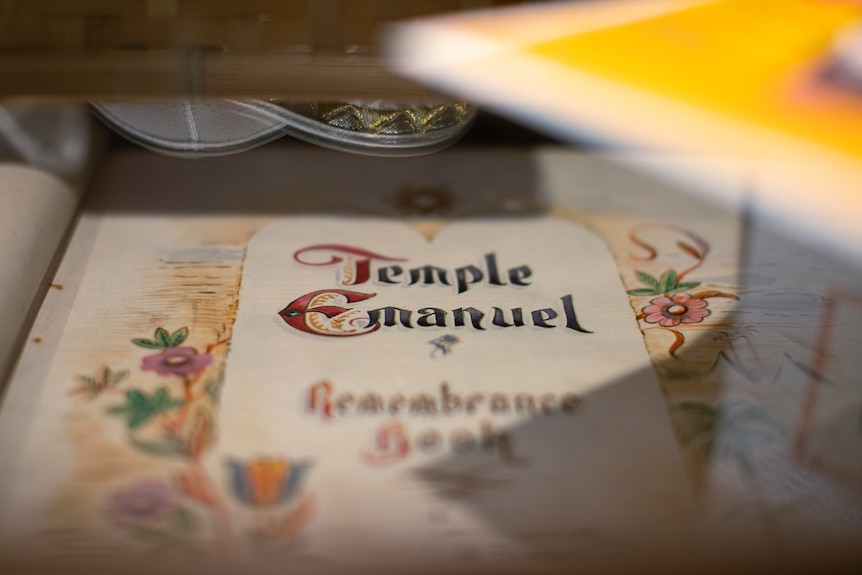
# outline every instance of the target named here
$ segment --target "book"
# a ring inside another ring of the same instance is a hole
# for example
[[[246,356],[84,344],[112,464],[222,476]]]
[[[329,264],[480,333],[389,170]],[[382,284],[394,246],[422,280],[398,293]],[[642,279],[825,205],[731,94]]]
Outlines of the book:
[[[271,146],[238,156],[190,163],[131,149],[108,154],[88,190],[72,238],[36,319],[0,406],[0,564],[9,572],[54,570],[202,572],[363,571],[543,571],[653,569],[721,562],[730,547],[739,560],[763,560],[776,551],[843,550],[857,541],[858,468],[847,456],[862,440],[852,429],[856,391],[855,296],[831,297],[836,285],[852,286],[856,272],[746,223],[739,206],[719,210],[673,185],[621,166],[616,159],[563,150],[456,149],[424,158],[359,158],[322,150]],[[642,155],[631,162],[689,168],[704,159]],[[743,188],[744,168],[735,179],[711,185]],[[848,322],[832,328],[827,313],[840,313]]]

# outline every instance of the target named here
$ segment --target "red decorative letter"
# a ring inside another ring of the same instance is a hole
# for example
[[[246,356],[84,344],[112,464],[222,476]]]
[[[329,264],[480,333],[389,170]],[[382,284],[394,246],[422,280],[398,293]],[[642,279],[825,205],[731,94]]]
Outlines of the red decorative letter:
[[[334,305],[326,305],[339,298],[343,298],[348,303],[354,303],[372,298],[376,295],[338,289],[324,289],[308,293],[293,301],[278,313],[287,324],[300,331],[316,335],[339,337],[362,335],[375,331],[380,328],[380,324],[368,325],[368,315],[357,310]],[[356,323],[363,320],[367,324],[356,327]]]
[[[332,390],[332,386],[330,382],[323,380],[312,385],[308,392],[308,398],[307,411],[313,413],[320,409],[322,419],[327,420],[332,419],[332,404],[330,399],[330,395]]]
[[[373,465],[382,465],[395,463],[407,457],[410,451],[410,445],[403,426],[401,422],[394,422],[380,426],[378,431],[375,444],[375,453],[369,450],[362,452],[361,457],[364,462]]]
[[[370,264],[371,260],[388,261],[407,261],[402,258],[392,258],[384,256],[365,250],[337,244],[320,244],[306,247],[295,252],[294,260],[302,265],[315,266],[328,266],[345,262],[345,266],[343,270],[343,276],[339,282],[343,285],[358,285],[367,282],[370,277]],[[303,253],[317,251],[333,252],[328,260],[321,262],[310,262],[303,259]],[[348,258],[347,263],[344,257]]]

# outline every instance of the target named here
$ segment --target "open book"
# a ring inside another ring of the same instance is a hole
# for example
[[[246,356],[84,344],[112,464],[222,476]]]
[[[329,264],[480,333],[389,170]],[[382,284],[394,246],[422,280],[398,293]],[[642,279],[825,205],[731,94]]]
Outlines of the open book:
[[[856,505],[862,468],[844,455],[862,443],[842,406],[862,403],[852,382],[859,359],[846,338],[856,321],[853,294],[840,304],[845,319],[828,344],[819,331],[831,289],[853,275],[769,234],[746,228],[740,210],[705,204],[673,185],[632,172],[609,158],[562,150],[457,149],[421,159],[360,158],[319,150],[273,146],[231,158],[186,162],[131,149],[108,155],[89,186],[67,250],[23,346],[0,409],[0,562],[8,571],[66,568],[183,572],[370,571],[378,572],[607,569],[665,565],[671,556],[683,561],[697,548],[713,559],[744,540],[750,552],[856,544],[862,526]],[[686,170],[705,160],[642,156],[637,162]],[[722,181],[726,198],[743,192],[744,177]],[[795,257],[796,269],[774,268]]]

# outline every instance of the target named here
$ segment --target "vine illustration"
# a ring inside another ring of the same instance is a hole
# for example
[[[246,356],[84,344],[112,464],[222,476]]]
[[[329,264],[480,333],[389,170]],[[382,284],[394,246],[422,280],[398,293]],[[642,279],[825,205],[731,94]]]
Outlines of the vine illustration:
[[[629,240],[647,253],[643,256],[631,256],[635,259],[645,262],[654,262],[660,254],[657,248],[640,237],[641,232],[649,227],[662,229],[680,235],[683,239],[677,240],[676,245],[683,253],[694,259],[694,263],[680,272],[673,269],[664,269],[658,276],[639,270],[635,270],[635,277],[644,287],[627,290],[628,295],[641,298],[653,296],[637,315],[636,319],[650,325],[643,330],[658,329],[671,333],[675,339],[668,349],[669,356],[680,359],[675,353],[685,342],[685,334],[679,329],[687,325],[702,323],[712,313],[707,300],[716,297],[738,300],[738,296],[718,290],[704,290],[694,293],[690,291],[702,285],[699,281],[686,281],[688,275],[702,266],[710,252],[710,246],[706,241],[689,230],[669,224],[652,223],[637,226],[629,232]]]
[[[123,424],[131,448],[148,456],[180,459],[186,464],[170,481],[160,478],[146,478],[114,490],[107,499],[105,509],[108,520],[132,538],[150,546],[194,549],[210,536],[224,549],[234,548],[232,518],[224,498],[202,462],[203,457],[215,444],[215,420],[223,369],[215,362],[214,350],[229,343],[224,326],[216,334],[215,341],[201,350],[184,344],[190,334],[187,326],[173,331],[158,326],[151,338],[135,338],[130,341],[138,347],[157,352],[142,357],[140,368],[141,372],[152,372],[169,382],[152,391],[128,385],[133,378],[130,369],[115,370],[105,365],[93,375],[76,376],[77,387],[70,393],[88,403],[103,397],[122,396],[122,402],[106,406],[105,413]],[[229,458],[225,466],[233,498],[253,510],[258,524],[246,532],[249,540],[259,551],[291,546],[314,514],[313,498],[302,490],[311,463],[283,457],[258,457],[250,459]],[[171,380],[181,385],[179,393],[172,391]]]

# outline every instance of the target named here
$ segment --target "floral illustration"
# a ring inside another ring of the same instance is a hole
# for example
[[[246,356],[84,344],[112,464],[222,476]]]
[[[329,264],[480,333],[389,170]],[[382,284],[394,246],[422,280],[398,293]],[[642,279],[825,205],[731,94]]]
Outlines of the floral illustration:
[[[656,248],[642,239],[639,234],[645,227],[657,227],[685,238],[676,242],[676,247],[686,256],[694,259],[694,263],[679,273],[674,269],[666,269],[657,276],[641,270],[635,271],[635,277],[643,287],[628,290],[629,296],[641,298],[653,296],[646,305],[640,304],[640,312],[637,319],[651,325],[647,329],[664,329],[675,337],[667,352],[673,357],[678,359],[676,352],[685,342],[685,335],[678,328],[701,323],[712,314],[707,299],[716,297],[738,299],[736,295],[717,290],[705,290],[694,293],[689,291],[702,285],[702,282],[686,280],[688,275],[699,268],[705,262],[710,250],[709,244],[691,231],[671,225],[659,224],[643,224],[630,231],[629,239],[637,246],[645,251],[647,255],[636,259],[647,262],[655,261],[659,254]]]
[[[311,496],[302,494],[302,488],[311,465],[309,461],[296,461],[286,458],[262,457],[243,462],[236,459],[227,460],[233,493],[237,500],[254,509],[259,516],[256,527],[248,532],[249,541],[262,551],[271,551],[279,549],[281,545],[292,542],[311,518],[314,510],[314,502]]]
[[[129,376],[129,370],[114,371],[106,366],[93,376],[84,375],[80,375],[76,378],[79,384],[77,388],[70,393],[73,395],[83,395],[90,400],[94,399],[106,391],[113,389]]]
[[[696,268],[690,268],[681,274],[679,274],[673,269],[665,271],[658,279],[647,273],[642,271],[635,271],[637,279],[648,287],[634,289],[628,291],[629,295],[637,296],[667,294],[694,288],[699,286],[701,282],[682,282],[683,276]]]
[[[154,349],[165,349],[179,346],[188,337],[189,331],[187,327],[183,327],[171,334],[165,328],[160,327],[155,330],[154,339],[138,338],[133,339],[132,342],[137,345],[145,348]]]
[[[197,531],[198,521],[194,513],[182,505],[179,497],[169,485],[157,480],[145,480],[124,488],[113,493],[108,501],[107,510],[108,517],[113,523],[138,539],[150,544],[163,546],[189,543],[191,537]]]
[[[694,297],[687,293],[679,293],[663,296],[650,300],[650,304],[641,310],[645,314],[644,321],[648,323],[656,323],[663,327],[672,327],[681,324],[699,323],[711,313],[707,306],[707,301],[699,297]]]
[[[200,354],[192,347],[173,347],[156,354],[145,357],[142,361],[142,369],[153,371],[162,376],[173,375],[183,377],[191,375],[206,367],[212,363],[212,356],[208,354]]]
[[[296,461],[286,458],[261,457],[247,461],[228,459],[227,466],[230,474],[233,493],[237,500],[254,509],[257,516],[256,526],[247,533],[249,541],[260,551],[267,552],[277,551],[285,544],[291,545],[314,514],[314,499],[308,494],[303,495],[302,488],[311,465],[309,461]]]
[[[154,339],[138,338],[131,340],[136,345],[149,349],[161,349],[159,353],[143,357],[141,369],[145,371],[154,371],[161,376],[176,376],[181,378],[184,384],[186,400],[191,402],[192,396],[191,388],[196,379],[213,360],[211,352],[217,346],[228,342],[220,341],[207,347],[206,352],[200,353],[193,347],[179,347],[186,339],[189,333],[188,328],[184,327],[172,333],[161,327],[155,330]]]
[[[258,506],[267,506],[290,502],[298,494],[310,466],[308,462],[295,462],[282,458],[261,458],[244,463],[237,460],[228,460],[228,466],[230,471],[234,493],[239,500],[247,505]]]
[[[229,343],[224,327],[216,333],[215,341],[201,348],[188,345],[190,329],[182,327],[172,332],[159,326],[150,338],[131,339],[133,345],[156,352],[144,356],[138,365],[142,374],[155,374],[162,385],[135,383],[132,370],[104,367],[94,375],[77,376],[78,386],[70,393],[91,403],[106,398],[105,413],[121,423],[127,433],[128,447],[146,456],[171,458],[184,462],[180,470],[173,468],[171,480],[152,478],[117,489],[106,500],[105,513],[110,522],[141,543],[160,546],[192,543],[191,535],[199,537],[201,521],[210,522],[214,545],[230,546],[234,537],[233,520],[217,486],[201,459],[216,443],[216,412],[223,374],[213,350]],[[310,495],[299,497],[311,463],[283,457],[263,457],[247,461],[231,458],[225,471],[238,500],[267,515],[259,519],[249,532],[253,539],[266,542],[267,549],[291,544],[313,515],[313,502]]]
[[[167,389],[163,387],[151,395],[134,389],[127,391],[126,396],[127,400],[126,404],[109,408],[108,413],[125,417],[127,427],[131,430],[137,429],[146,423],[154,416],[178,409],[183,405],[183,401],[170,398]]]
[[[172,489],[167,485],[158,481],[145,481],[117,491],[109,499],[109,515],[115,524],[130,527],[146,527],[162,522],[178,508],[178,498]]]

